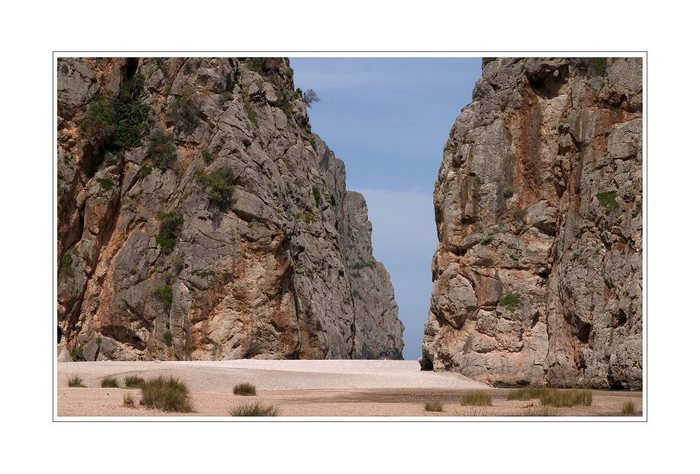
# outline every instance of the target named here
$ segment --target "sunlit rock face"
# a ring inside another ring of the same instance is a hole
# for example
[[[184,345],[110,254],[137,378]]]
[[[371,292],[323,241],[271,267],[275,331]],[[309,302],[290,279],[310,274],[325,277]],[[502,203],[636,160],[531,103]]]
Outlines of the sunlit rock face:
[[[373,257],[366,204],[360,194],[345,191],[345,166],[311,130],[302,94],[294,88],[290,63],[285,58],[139,58],[91,59],[71,58],[58,61],[58,319],[64,342],[74,359],[99,360],[278,358],[401,358],[403,327],[399,319],[389,274]]]
[[[642,62],[641,58],[527,59],[500,58],[484,61],[482,76],[473,89],[473,102],[462,110],[450,133],[434,192],[434,201],[439,244],[432,263],[433,289],[429,315],[424,334],[422,365],[425,369],[452,370],[497,385],[539,384],[615,388],[642,388]]]

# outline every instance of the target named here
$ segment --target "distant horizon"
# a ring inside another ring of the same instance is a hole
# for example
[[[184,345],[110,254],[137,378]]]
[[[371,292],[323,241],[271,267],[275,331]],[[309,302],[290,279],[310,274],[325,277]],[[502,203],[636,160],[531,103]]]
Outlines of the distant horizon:
[[[399,317],[405,326],[403,358],[420,359],[424,324],[427,319],[431,292],[431,259],[438,243],[432,198],[433,188],[449,133],[462,108],[470,103],[472,90],[481,73],[481,58],[452,58],[289,58],[294,74],[295,87],[315,90],[321,100],[308,109],[313,132],[320,136],[346,165],[347,189],[362,193],[367,201],[369,215],[373,228],[372,240],[374,257],[385,265],[390,274],[399,310]]]

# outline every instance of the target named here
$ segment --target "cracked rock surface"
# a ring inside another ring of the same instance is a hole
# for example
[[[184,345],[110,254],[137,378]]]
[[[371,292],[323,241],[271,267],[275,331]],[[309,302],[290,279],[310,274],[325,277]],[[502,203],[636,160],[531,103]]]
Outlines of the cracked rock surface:
[[[58,65],[58,322],[72,357],[88,360],[215,360],[245,358],[294,359],[401,358],[403,329],[388,272],[372,257],[371,228],[363,196],[345,189],[345,166],[311,130],[304,102],[294,86],[288,60],[281,58],[62,58]],[[119,111],[115,123],[110,122],[110,110],[98,115],[100,102]],[[137,119],[140,105],[146,105],[147,119]]]
[[[433,285],[431,304],[424,335],[422,363],[423,369],[452,370],[495,385],[541,384],[609,388],[642,388],[642,58],[500,58],[484,61],[482,76],[475,86],[472,103],[463,109],[450,132],[434,193],[439,245],[432,262]]]

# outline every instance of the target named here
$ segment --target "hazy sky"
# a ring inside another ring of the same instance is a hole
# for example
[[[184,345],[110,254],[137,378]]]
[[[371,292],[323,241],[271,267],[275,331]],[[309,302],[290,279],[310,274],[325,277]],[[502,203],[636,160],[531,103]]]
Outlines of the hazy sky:
[[[303,89],[314,88],[321,100],[309,110],[313,131],[321,136],[346,166],[348,189],[362,192],[366,198],[373,227],[372,239],[375,258],[383,262],[391,275],[399,308],[399,316],[406,328],[404,334],[404,356],[407,360],[420,358],[423,328],[428,313],[431,285],[430,263],[437,241],[432,200],[433,185],[442,157],[442,151],[452,125],[462,108],[470,102],[473,85],[480,74],[481,58],[291,58],[295,85]]]

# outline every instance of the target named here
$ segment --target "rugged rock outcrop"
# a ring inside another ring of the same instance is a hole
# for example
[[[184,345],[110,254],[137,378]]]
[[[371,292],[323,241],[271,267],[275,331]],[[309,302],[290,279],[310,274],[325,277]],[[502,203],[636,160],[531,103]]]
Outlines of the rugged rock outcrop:
[[[518,59],[502,58],[484,61],[482,77],[474,87],[473,102],[461,111],[448,140],[434,193],[439,245],[432,263],[433,286],[429,317],[425,327],[422,363],[424,369],[453,370],[496,385],[539,384],[623,388],[642,388],[642,63],[640,58]]]
[[[79,58],[58,60],[58,322],[73,356],[90,360],[277,358],[401,358],[403,326],[398,319],[390,278],[383,266],[373,258],[365,200],[358,193],[346,192],[344,165],[311,130],[301,92],[294,89],[291,68],[285,58]]]

